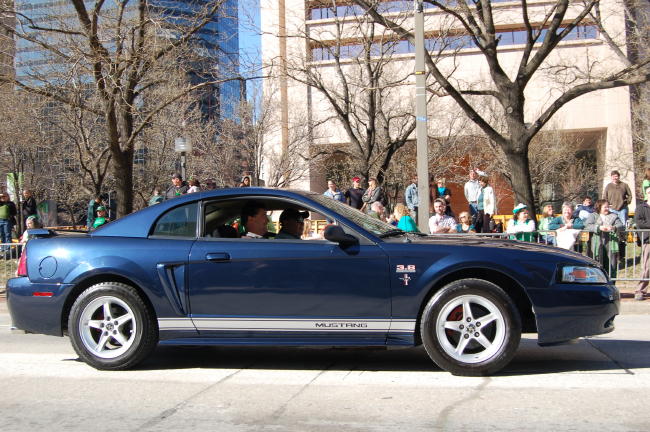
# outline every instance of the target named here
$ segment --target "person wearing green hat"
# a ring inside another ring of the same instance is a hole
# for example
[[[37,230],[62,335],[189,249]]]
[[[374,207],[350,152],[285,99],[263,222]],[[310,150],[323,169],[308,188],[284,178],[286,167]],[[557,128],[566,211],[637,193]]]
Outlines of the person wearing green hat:
[[[110,221],[107,216],[107,212],[105,207],[100,205],[97,209],[97,216],[94,221],[92,229],[96,229]]]
[[[535,222],[529,217],[529,213],[526,205],[520,202],[513,210],[513,218],[508,221],[506,232],[511,235],[510,238],[513,239],[532,242],[534,238],[535,230]]]
[[[101,195],[95,195],[89,202],[87,209],[87,229],[89,230],[93,228],[94,221],[96,217],[98,207],[103,205]]]

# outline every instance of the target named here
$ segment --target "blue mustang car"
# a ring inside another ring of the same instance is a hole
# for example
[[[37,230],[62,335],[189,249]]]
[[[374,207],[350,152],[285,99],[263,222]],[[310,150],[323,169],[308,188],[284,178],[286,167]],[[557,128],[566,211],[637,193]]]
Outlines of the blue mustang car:
[[[381,346],[411,346],[423,344],[432,360],[440,367],[457,375],[487,375],[500,370],[513,358],[523,332],[537,332],[540,345],[559,343],[579,337],[610,332],[619,309],[619,294],[598,263],[578,254],[541,245],[471,236],[430,236],[406,233],[332,199],[308,192],[243,187],[190,194],[147,208],[106,225],[88,235],[64,236],[45,230],[36,231],[26,247],[18,277],[8,281],[7,299],[14,326],[25,331],[60,336],[68,334],[79,357],[95,368],[107,370],[127,369],[143,361],[158,344]],[[269,216],[285,211],[330,222],[320,239],[245,237],[233,227],[250,201],[261,202]]]

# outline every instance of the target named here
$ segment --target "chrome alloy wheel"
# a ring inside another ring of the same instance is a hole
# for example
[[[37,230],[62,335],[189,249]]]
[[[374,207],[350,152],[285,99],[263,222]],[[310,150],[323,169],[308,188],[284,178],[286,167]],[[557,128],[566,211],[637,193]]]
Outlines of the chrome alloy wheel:
[[[79,328],[82,341],[84,345],[91,353],[100,358],[107,359],[115,358],[123,354],[130,348],[134,341],[138,330],[137,321],[131,308],[127,303],[118,298],[110,296],[102,296],[91,301],[83,310],[79,319]]]
[[[482,296],[474,295],[463,295],[454,298],[444,305],[437,317],[436,324],[436,333],[441,346],[447,355],[460,362],[467,363],[478,363],[488,360],[497,353],[506,342],[506,323],[503,315],[497,306],[491,301]]]

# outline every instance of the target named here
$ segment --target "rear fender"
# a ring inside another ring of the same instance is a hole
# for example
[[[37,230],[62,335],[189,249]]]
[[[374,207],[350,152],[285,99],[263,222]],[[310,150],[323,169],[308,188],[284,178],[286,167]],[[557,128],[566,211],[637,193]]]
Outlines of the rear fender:
[[[163,288],[158,273],[155,268],[150,270],[144,268],[136,262],[121,257],[111,256],[103,256],[87,261],[81,262],[70,271],[64,278],[64,283],[76,286],[89,286],[88,281],[93,281],[90,285],[104,281],[121,281],[137,287],[150,303],[158,316],[176,316],[181,315],[175,306],[177,297]],[[184,278],[180,278],[180,284],[184,284]]]

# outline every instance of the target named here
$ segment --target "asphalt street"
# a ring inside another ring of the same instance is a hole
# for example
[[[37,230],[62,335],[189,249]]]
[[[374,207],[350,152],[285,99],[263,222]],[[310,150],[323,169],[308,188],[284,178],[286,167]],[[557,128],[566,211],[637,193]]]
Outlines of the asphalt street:
[[[650,431],[650,305],[626,303],[616,322],[617,330],[607,335],[580,340],[575,344],[544,348],[538,347],[533,335],[526,335],[513,362],[499,375],[485,378],[454,377],[433,365],[422,349],[383,350],[217,347],[162,347],[137,370],[121,372],[98,372],[78,360],[66,338],[11,333],[5,303],[0,304],[0,428],[3,432],[37,430],[147,431],[170,430],[261,431],[530,431]]]

